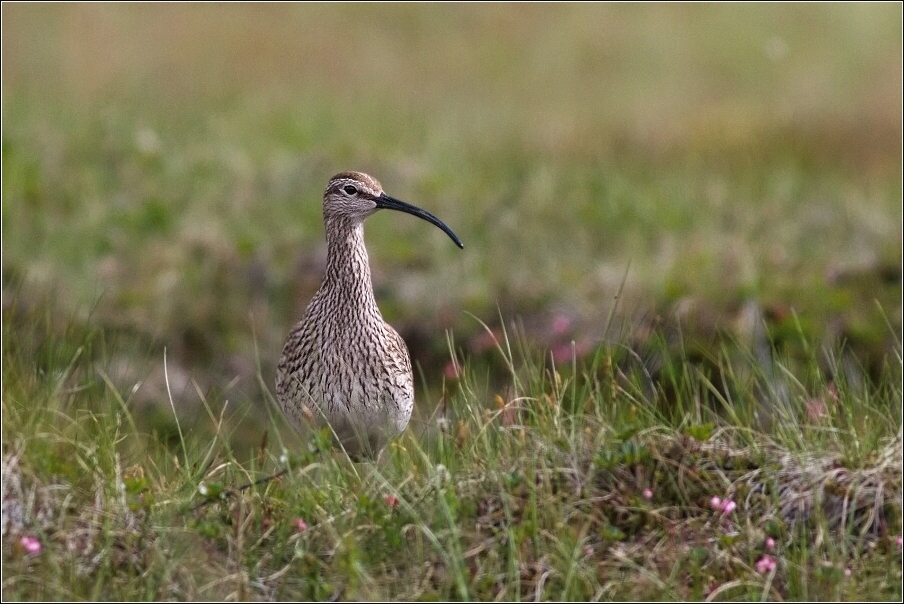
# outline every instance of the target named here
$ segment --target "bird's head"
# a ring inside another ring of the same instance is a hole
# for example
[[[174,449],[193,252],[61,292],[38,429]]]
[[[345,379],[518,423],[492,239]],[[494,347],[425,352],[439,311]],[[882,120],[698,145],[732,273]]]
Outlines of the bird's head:
[[[324,217],[328,222],[332,219],[346,220],[354,224],[360,223],[379,209],[389,209],[412,214],[433,224],[445,232],[459,247],[463,248],[461,241],[449,227],[434,215],[420,208],[389,196],[385,194],[381,185],[375,178],[361,172],[344,172],[331,177],[324,194]]]

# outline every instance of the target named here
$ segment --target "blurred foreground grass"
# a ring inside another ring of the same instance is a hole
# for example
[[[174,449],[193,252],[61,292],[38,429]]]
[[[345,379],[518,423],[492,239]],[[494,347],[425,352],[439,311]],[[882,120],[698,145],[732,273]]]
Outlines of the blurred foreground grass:
[[[480,414],[485,407],[531,427],[543,452],[536,463],[555,474],[569,455],[578,482],[597,472],[648,471],[629,488],[639,493],[663,464],[684,481],[691,465],[671,459],[687,425],[713,424],[733,435],[694,433],[737,463],[776,470],[785,450],[815,452],[806,494],[819,483],[844,493],[900,464],[901,204],[901,9],[899,5],[683,6],[33,5],[3,3],[2,179],[4,476],[4,501],[30,501],[18,529],[4,521],[6,594],[29,597],[207,597],[226,597],[263,568],[275,577],[293,547],[307,583],[254,597],[498,596],[488,577],[504,576],[532,597],[548,576],[559,577],[551,597],[697,597],[731,581],[737,566],[704,574],[679,590],[671,571],[638,577],[658,587],[622,592],[594,583],[580,547],[633,568],[642,558],[610,556],[619,532],[654,540],[685,525],[661,525],[631,502],[609,500],[610,478],[564,502],[559,483],[515,480],[538,472],[516,437],[503,430],[502,445],[471,440],[499,431]],[[300,460],[315,466],[205,519],[184,511],[201,479],[237,481],[274,465],[283,426],[266,405],[282,340],[318,285],[325,259],[319,202],[328,176],[347,168],[369,171],[393,194],[438,214],[461,236],[467,248],[460,252],[438,231],[405,216],[379,214],[365,227],[379,304],[405,338],[424,375],[417,416],[392,465],[371,476],[327,460]],[[763,597],[900,598],[900,574],[851,585],[813,561],[820,557],[880,570],[897,560],[888,519],[900,517],[900,481],[887,490],[863,487],[886,508],[856,525],[869,548],[811,549],[814,539],[791,537],[793,577]],[[370,558],[384,548],[361,522],[388,535],[413,525],[436,549],[417,557],[424,575]],[[530,419],[497,408],[553,396],[556,372],[585,389],[565,415]],[[33,562],[10,539],[39,528],[53,556],[69,551],[59,577],[28,587]],[[707,489],[728,488],[745,475],[730,474],[664,495],[661,504],[713,529],[693,508]],[[438,462],[464,480],[491,478],[488,490],[463,482],[462,502],[421,492]],[[509,552],[493,568],[468,566],[492,549],[483,528],[465,538],[450,521],[499,527]],[[200,545],[229,579],[202,585],[178,557]],[[332,540],[307,551],[285,521],[292,514],[316,519]],[[436,434],[435,414],[446,405],[463,413],[453,438]],[[410,516],[375,519],[389,482]],[[493,344],[517,332],[532,352],[505,360]],[[570,530],[555,563],[543,557],[564,513]],[[640,381],[630,399],[610,398],[618,372]],[[676,558],[670,546],[651,550],[707,569],[700,543]],[[646,415],[638,440],[621,428],[630,410]],[[759,550],[730,549],[726,559],[752,566]],[[520,492],[512,501],[491,498],[495,479]],[[304,499],[308,473],[330,501]],[[852,534],[848,524],[817,525],[814,534]],[[412,592],[393,593],[386,580],[412,577]],[[478,384],[464,389],[449,352]],[[536,516],[519,535],[512,527],[527,509]],[[65,520],[55,538],[41,513]],[[511,384],[512,370],[524,371],[530,388]],[[752,443],[738,444],[734,431],[753,430]],[[739,401],[748,410],[709,417]],[[358,582],[338,588],[332,578],[344,573]],[[606,522],[586,511],[601,500]],[[636,444],[651,457],[624,458]],[[454,439],[456,453],[430,448]],[[156,560],[117,557],[137,550]],[[274,532],[282,552],[269,559]],[[368,500],[355,509],[349,490]],[[125,567],[144,577],[129,584]]]

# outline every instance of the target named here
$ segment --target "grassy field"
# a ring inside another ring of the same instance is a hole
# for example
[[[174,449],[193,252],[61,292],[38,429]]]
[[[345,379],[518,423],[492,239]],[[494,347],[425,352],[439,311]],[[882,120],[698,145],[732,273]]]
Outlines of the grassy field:
[[[902,469],[902,13],[899,5],[430,6],[340,5],[34,5],[2,4],[3,588],[4,599],[901,599]],[[440,232],[408,216],[380,214],[368,220],[366,235],[380,308],[409,344],[420,382],[413,424],[377,465],[356,465],[289,432],[273,403],[273,371],[284,337],[318,286],[325,260],[320,200],[328,177],[349,168],[377,175],[388,192],[440,215],[466,243],[460,251]],[[288,466],[287,475],[241,489]]]

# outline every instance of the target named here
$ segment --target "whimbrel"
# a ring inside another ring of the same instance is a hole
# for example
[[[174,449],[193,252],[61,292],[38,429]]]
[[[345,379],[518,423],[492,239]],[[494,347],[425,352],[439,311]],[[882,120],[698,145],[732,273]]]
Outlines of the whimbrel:
[[[363,173],[343,172],[331,178],[324,192],[323,213],[328,250],[326,272],[320,288],[310,302],[302,318],[289,333],[277,369],[276,383],[277,399],[285,415],[297,428],[329,426],[335,438],[353,459],[375,457],[390,440],[402,432],[410,420],[414,399],[413,377],[409,353],[403,339],[382,317],[375,300],[363,234],[363,221],[379,209],[391,209],[415,215],[439,227],[462,249],[464,245],[448,226],[429,212],[386,195],[377,179]]]

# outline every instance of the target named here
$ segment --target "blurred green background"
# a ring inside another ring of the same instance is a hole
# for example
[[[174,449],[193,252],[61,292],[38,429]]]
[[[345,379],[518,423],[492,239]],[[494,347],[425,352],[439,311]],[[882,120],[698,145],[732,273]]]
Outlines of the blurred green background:
[[[387,192],[439,215],[466,243],[461,252],[437,229],[402,213],[380,213],[365,228],[379,304],[406,340],[429,385],[441,379],[448,360],[447,329],[457,346],[478,356],[488,343],[475,316],[492,326],[518,318],[526,337],[542,347],[587,355],[606,337],[637,339],[657,325],[678,325],[685,336],[716,346],[722,337],[742,338],[761,317],[777,335],[791,329],[816,342],[849,346],[867,368],[890,357],[901,330],[902,5],[898,4],[706,5],[273,5],[3,4],[2,248],[4,321],[21,322],[15,337],[37,341],[61,323],[75,346],[101,332],[103,371],[138,402],[166,403],[163,349],[175,401],[191,408],[204,392],[256,406],[268,387],[285,336],[318,286],[325,260],[320,197],[331,174],[358,169],[380,178]]]

